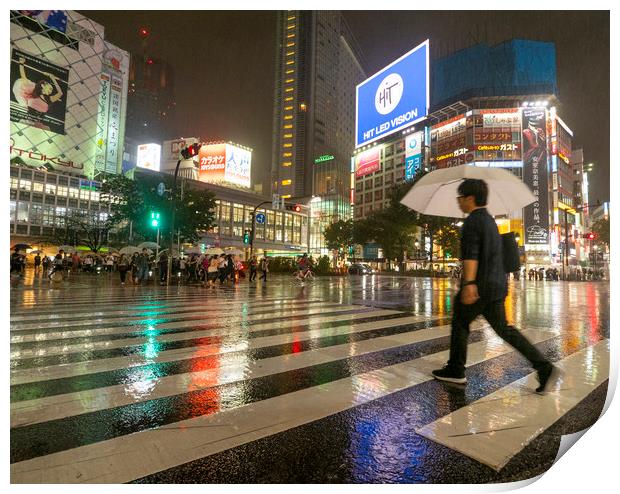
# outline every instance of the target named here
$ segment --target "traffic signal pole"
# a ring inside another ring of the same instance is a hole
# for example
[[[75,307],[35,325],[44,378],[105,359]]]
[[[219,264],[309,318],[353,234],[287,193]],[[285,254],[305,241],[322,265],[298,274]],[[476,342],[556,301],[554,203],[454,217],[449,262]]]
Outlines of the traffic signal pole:
[[[182,159],[179,159],[176,165],[175,170],[172,187],[172,208],[170,226],[170,250],[168,258],[167,269],[166,286],[169,286],[171,277],[171,273],[174,241],[177,199],[176,196],[176,185],[179,169]]]
[[[252,258],[253,254],[253,248],[255,232],[256,215],[256,211],[263,205],[271,203],[271,201],[263,201],[254,208],[251,214],[251,222],[250,245],[250,259]]]

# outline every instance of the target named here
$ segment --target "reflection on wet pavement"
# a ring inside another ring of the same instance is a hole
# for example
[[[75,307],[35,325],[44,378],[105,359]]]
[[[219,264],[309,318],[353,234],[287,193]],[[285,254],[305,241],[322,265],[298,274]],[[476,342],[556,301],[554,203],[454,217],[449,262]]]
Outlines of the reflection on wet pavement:
[[[556,389],[543,396],[535,394],[536,380],[525,360],[495,335],[482,318],[472,325],[468,357],[468,386],[444,384],[431,379],[430,371],[443,365],[448,356],[451,312],[457,287],[454,280],[381,276],[319,278],[303,287],[276,275],[266,284],[247,284],[206,289],[198,286],[153,287],[119,287],[110,276],[78,276],[54,290],[43,280],[29,275],[11,288],[11,478],[14,483],[137,482],[491,482],[528,477],[544,472],[555,456],[557,434],[585,421],[589,426],[601,412],[609,369],[609,284],[512,281],[506,304],[507,318],[564,371]],[[305,465],[293,471],[273,464],[277,458]],[[252,457],[254,468],[240,467]]]

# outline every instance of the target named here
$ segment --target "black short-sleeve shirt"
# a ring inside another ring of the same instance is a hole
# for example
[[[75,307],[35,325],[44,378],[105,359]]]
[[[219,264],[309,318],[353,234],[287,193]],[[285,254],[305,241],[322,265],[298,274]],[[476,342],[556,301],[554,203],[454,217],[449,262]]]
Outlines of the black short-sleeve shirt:
[[[478,260],[478,266],[476,278],[479,296],[483,299],[490,301],[504,299],[507,293],[507,285],[506,274],[503,268],[502,241],[495,221],[485,208],[478,208],[471,212],[464,222],[461,233],[461,246],[462,260]]]

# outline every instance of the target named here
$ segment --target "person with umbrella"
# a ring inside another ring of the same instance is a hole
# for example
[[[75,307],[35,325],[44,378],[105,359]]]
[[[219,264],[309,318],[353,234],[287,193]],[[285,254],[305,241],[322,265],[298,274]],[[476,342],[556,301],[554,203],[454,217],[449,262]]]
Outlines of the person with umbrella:
[[[121,285],[124,286],[126,281],[127,272],[129,271],[130,267],[130,261],[126,255],[121,253],[118,263],[118,269],[120,276]]]
[[[11,254],[10,261],[10,273],[16,273],[21,276],[23,275],[22,270],[22,260],[23,256],[20,252],[20,248],[16,246],[13,253]]]
[[[34,263],[35,273],[38,273],[41,267],[41,257],[39,252],[37,250],[37,252],[34,259]]]
[[[137,284],[142,284],[142,281],[148,281],[149,275],[149,268],[150,262],[148,253],[148,249],[146,247],[142,249],[142,253],[137,257],[135,262],[137,269]]]
[[[463,224],[461,235],[461,249],[463,265],[461,288],[456,298],[453,311],[449,360],[444,368],[432,371],[432,375],[439,380],[462,384],[466,383],[465,368],[470,323],[480,314],[484,316],[497,334],[528,359],[537,372],[539,384],[537,392],[544,392],[555,368],[516,328],[507,325],[504,303],[507,293],[507,276],[504,270],[502,240],[494,220],[487,210],[488,186],[484,180],[476,179],[465,179],[458,187],[457,203],[461,211],[468,215]]]

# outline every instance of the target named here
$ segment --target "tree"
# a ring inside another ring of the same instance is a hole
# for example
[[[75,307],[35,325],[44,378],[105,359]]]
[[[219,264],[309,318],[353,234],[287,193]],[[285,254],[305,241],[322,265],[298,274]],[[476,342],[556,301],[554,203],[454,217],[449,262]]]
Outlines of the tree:
[[[592,226],[592,231],[596,236],[596,242],[609,246],[610,242],[610,224],[609,219],[601,218],[595,222]]]
[[[57,225],[53,234],[49,236],[49,240],[55,243],[65,244],[82,245],[89,247],[92,251],[97,252],[104,246],[107,245],[109,232],[114,228],[115,223],[106,211],[88,211],[72,210],[63,220],[64,225]]]
[[[134,237],[141,239],[154,239],[158,231],[150,224],[150,212],[157,212],[160,216],[160,234],[165,235],[169,238],[172,207],[172,203],[169,191],[161,197],[157,192],[158,183],[163,182],[167,191],[172,188],[172,176],[142,176],[139,181],[134,181],[123,176],[114,176],[106,179],[102,185],[102,194],[110,203],[111,219],[118,224],[124,224],[127,232],[130,224]],[[175,235],[178,231],[182,241],[189,242],[194,242],[199,239],[201,235],[212,227],[215,221],[215,205],[214,194],[210,191],[193,189],[185,184],[181,191],[177,190],[177,202],[175,226]]]
[[[340,220],[327,226],[324,232],[324,236],[327,248],[331,250],[344,251],[348,250],[349,247],[354,245],[355,243],[353,236],[353,220]],[[336,261],[336,255],[333,260]]]

